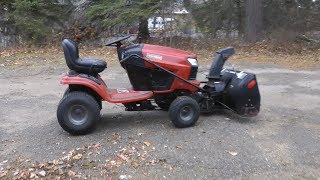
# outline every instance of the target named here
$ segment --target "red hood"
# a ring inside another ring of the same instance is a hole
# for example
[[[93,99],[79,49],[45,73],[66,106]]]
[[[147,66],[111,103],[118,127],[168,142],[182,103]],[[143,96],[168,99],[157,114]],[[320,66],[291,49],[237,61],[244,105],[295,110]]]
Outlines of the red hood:
[[[175,57],[184,58],[184,59],[189,57],[194,58],[196,58],[196,54],[191,53],[186,51],[181,50],[168,47],[156,45],[145,44],[144,43],[143,50],[146,53],[150,53],[159,55],[164,56],[168,56]]]

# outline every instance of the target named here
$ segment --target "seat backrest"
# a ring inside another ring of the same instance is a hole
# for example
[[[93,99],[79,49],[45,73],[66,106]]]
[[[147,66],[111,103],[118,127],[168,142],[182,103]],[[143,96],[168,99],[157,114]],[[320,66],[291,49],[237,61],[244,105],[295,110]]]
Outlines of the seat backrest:
[[[78,47],[76,44],[76,43],[69,39],[64,39],[62,43],[63,48],[66,62],[68,67],[72,70],[75,70],[76,66],[76,62],[79,58],[79,54]]]

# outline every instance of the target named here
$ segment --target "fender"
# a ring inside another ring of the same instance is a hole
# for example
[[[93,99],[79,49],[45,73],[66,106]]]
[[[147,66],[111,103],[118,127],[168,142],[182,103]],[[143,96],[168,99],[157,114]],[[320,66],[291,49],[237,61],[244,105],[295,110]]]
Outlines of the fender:
[[[108,101],[109,99],[109,98],[106,92],[107,92],[107,88],[108,89],[105,83],[101,78],[99,75],[97,79],[99,80],[100,84],[99,84],[96,82],[87,78],[76,76],[70,76],[66,75],[61,79],[60,83],[64,85],[82,85],[87,87],[91,89],[97,93],[102,99]]]

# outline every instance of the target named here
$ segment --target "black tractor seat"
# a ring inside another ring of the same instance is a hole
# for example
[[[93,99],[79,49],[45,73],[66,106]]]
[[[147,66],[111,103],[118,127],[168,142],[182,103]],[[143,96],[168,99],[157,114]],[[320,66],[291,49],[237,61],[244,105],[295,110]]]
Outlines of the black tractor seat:
[[[92,74],[94,75],[99,73],[106,69],[107,65],[108,64],[104,61],[90,58],[79,58],[79,52],[78,47],[75,42],[69,39],[64,39],[62,43],[63,48],[66,61],[68,68],[79,73]]]

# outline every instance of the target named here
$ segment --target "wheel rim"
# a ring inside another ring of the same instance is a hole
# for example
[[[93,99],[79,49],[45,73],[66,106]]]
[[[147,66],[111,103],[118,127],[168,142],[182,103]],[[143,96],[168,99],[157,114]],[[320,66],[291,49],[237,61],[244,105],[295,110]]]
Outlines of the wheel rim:
[[[180,112],[180,116],[183,121],[190,121],[194,115],[195,111],[194,113],[193,107],[192,109],[190,106],[183,106],[185,107],[181,108]]]
[[[84,124],[87,120],[88,116],[88,111],[84,106],[80,105],[74,105],[69,109],[68,116],[68,117],[71,123],[75,125],[80,125]]]

